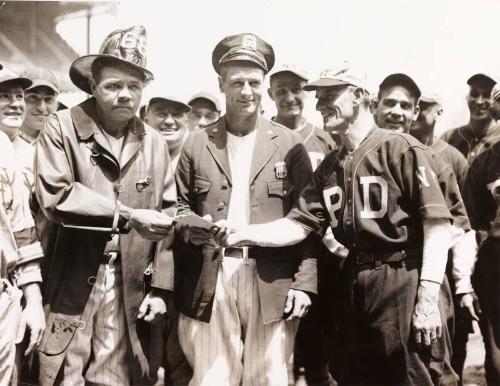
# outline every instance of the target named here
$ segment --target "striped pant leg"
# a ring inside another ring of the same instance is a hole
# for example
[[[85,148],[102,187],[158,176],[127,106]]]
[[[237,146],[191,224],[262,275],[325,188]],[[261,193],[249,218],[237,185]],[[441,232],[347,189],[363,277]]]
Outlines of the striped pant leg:
[[[10,384],[15,362],[15,349],[16,351],[15,341],[18,327],[22,312],[20,302],[23,293],[18,289],[8,284],[8,287],[0,293],[0,385],[5,386]]]
[[[182,314],[179,315],[179,341],[188,361],[193,369],[193,376],[189,386],[231,386],[240,385],[242,373],[242,361],[243,345],[241,337],[241,324],[236,303],[235,292],[237,276],[237,272],[242,259],[224,258],[219,268],[214,302],[210,322],[206,323],[188,317]]]
[[[108,264],[104,265],[103,297],[95,316],[92,340],[92,350],[94,354],[93,359],[90,363],[85,376],[86,382],[102,385],[116,385],[125,386],[129,384],[129,375],[127,363],[126,327],[123,298],[123,289],[121,267],[120,262],[117,261],[112,264]]]
[[[245,334],[244,339],[243,366],[243,386],[285,386],[289,385],[290,363],[293,352],[295,335],[297,331],[299,320],[289,321],[282,320],[265,324],[262,317],[255,261],[250,260],[249,264],[243,265],[239,275],[238,303],[240,307],[240,312]]]

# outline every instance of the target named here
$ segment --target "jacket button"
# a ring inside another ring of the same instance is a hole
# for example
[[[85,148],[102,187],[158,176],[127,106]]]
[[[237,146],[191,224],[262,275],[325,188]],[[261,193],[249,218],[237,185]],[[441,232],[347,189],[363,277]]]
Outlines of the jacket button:
[[[95,276],[91,276],[89,277],[88,277],[87,281],[89,285],[93,286],[94,285],[96,281],[96,277]]]

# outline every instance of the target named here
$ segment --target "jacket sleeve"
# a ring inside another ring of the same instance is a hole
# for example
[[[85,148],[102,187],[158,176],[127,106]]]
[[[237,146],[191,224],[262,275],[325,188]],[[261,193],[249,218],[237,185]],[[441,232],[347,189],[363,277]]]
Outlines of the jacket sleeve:
[[[151,286],[156,288],[173,291],[174,287],[174,261],[171,247],[173,241],[174,233],[173,228],[168,236],[157,244],[153,265],[153,269]],[[163,189],[162,212],[171,217],[175,217],[177,208],[176,199],[176,189],[172,166],[166,142],[165,143],[164,149],[165,165],[166,170],[163,185]]]
[[[53,115],[44,126],[36,146],[34,167],[36,196],[40,206],[45,215],[54,222],[92,226],[111,227],[116,205],[115,200],[102,195],[78,182],[75,182],[71,163],[72,151],[67,137],[75,136],[70,127],[65,127],[66,125],[58,116]],[[120,217],[119,226],[125,225],[126,220]]]
[[[306,239],[297,245],[299,249],[298,260],[298,268],[294,276],[294,280],[290,288],[311,293],[317,293],[317,257],[319,253],[320,240],[316,235],[311,233]],[[307,152],[303,144],[297,141],[294,145],[291,151],[291,181],[294,187],[294,202],[298,199],[300,193],[312,177],[312,169]]]

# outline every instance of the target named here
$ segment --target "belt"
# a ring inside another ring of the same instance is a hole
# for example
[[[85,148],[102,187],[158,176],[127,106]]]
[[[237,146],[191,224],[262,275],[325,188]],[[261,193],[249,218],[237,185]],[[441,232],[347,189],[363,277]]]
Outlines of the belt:
[[[110,265],[114,263],[116,261],[120,259],[121,255],[121,253],[119,252],[112,251],[110,252],[105,252],[103,255],[102,259],[102,263]]]
[[[256,254],[256,250],[254,248],[248,247],[232,247],[228,248],[223,248],[222,252],[222,256],[224,257],[243,258],[241,259],[255,258]]]
[[[411,262],[421,261],[421,257],[420,250],[413,249],[411,250],[403,250],[388,252],[383,252],[371,251],[367,252],[363,251],[351,251],[350,254],[355,265],[362,266],[368,266],[379,267],[383,264],[398,263],[402,266],[406,266],[406,262],[412,261]]]

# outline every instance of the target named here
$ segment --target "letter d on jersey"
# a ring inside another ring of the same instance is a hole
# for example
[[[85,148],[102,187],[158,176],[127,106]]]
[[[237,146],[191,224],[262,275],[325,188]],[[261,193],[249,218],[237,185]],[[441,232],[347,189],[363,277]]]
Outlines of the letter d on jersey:
[[[360,214],[360,217],[368,219],[381,218],[385,215],[387,211],[388,199],[388,184],[382,177],[378,176],[361,176],[360,179],[360,184],[362,185],[363,193],[363,209]],[[380,200],[380,209],[376,211],[372,210],[370,200],[370,184],[376,184],[380,186],[381,195]]]

